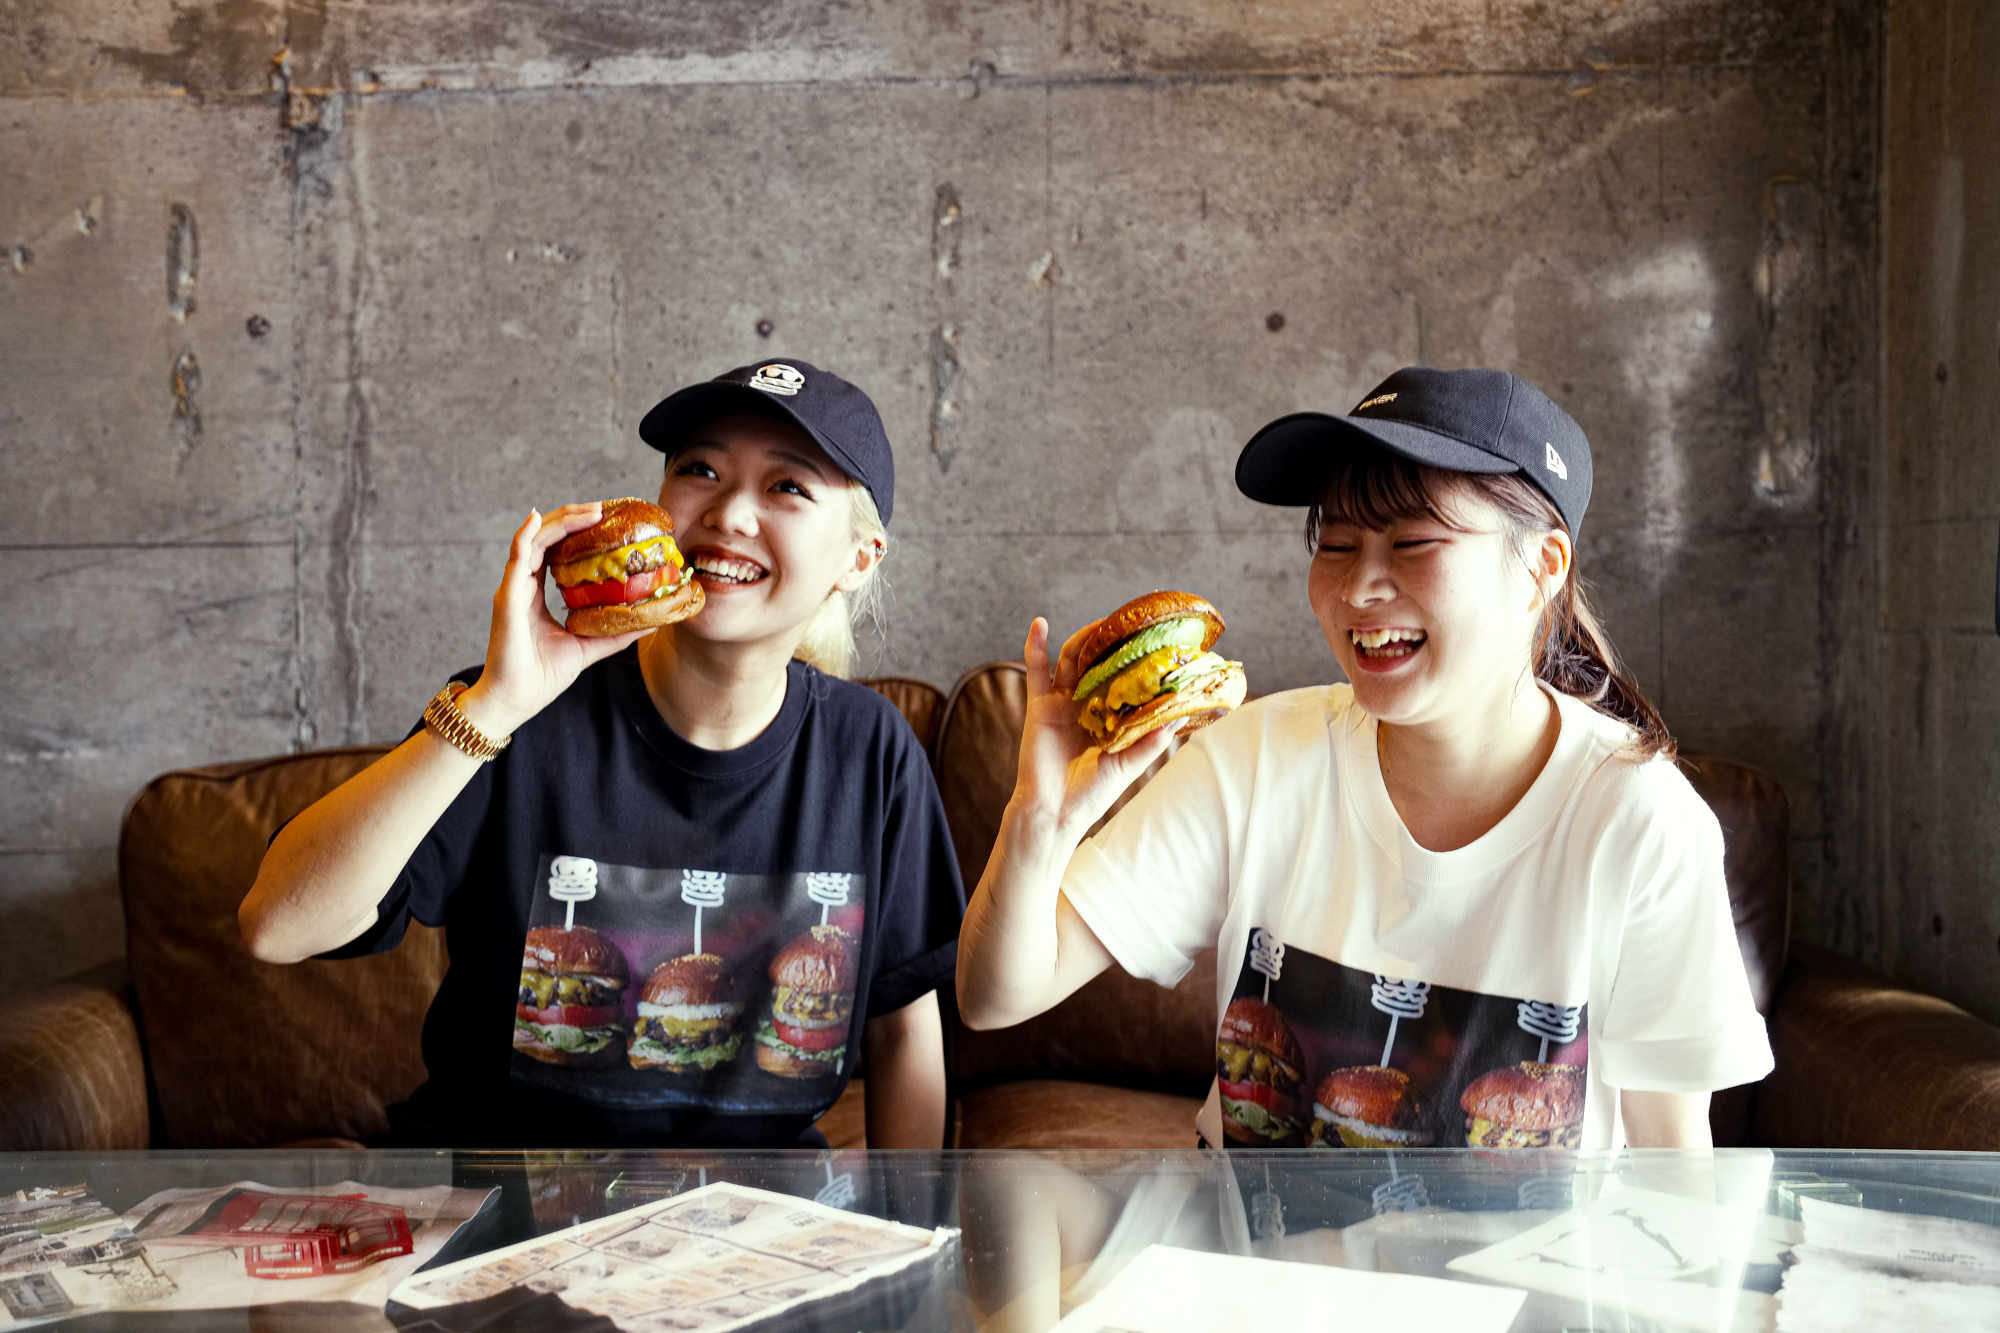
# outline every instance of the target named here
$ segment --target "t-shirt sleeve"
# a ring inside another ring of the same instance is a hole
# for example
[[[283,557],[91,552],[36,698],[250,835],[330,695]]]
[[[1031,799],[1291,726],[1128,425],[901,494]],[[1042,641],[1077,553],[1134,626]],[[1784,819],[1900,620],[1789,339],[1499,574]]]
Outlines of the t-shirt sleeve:
[[[1762,1017],[1756,1012],[1735,932],[1726,882],[1721,830],[1712,812],[1676,770],[1656,762],[1640,785],[1650,809],[1638,823],[1621,820],[1606,841],[1621,860],[1627,857],[1632,882],[1616,948],[1617,964],[1591,1055],[1602,1060],[1604,1082],[1625,1091],[1708,1092],[1760,1080],[1774,1064]]]
[[[875,971],[869,988],[868,1019],[897,1011],[950,981],[955,972],[957,938],[967,902],[940,796],[928,764],[912,740],[892,789],[884,827]]]
[[[1228,902],[1228,819],[1221,776],[1211,746],[1212,730],[1196,734],[1099,831],[1079,845],[1063,876],[1063,894],[1125,972],[1171,988],[1191,968],[1195,952],[1216,944]]]
[[[330,959],[351,958],[386,952],[398,947],[412,919],[430,927],[443,924],[452,896],[467,878],[490,809],[498,773],[508,760],[506,751],[493,761],[483,765],[423,838],[379,904],[375,922],[352,940],[318,956]],[[477,668],[453,676],[468,685],[479,677]],[[423,727],[421,719],[408,735],[413,736]]]

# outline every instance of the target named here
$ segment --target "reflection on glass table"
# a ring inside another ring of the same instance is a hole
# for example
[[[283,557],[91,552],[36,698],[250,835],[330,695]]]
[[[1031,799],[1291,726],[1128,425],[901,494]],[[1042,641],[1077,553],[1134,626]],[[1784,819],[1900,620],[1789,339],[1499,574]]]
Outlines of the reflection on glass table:
[[[1970,1154],[1733,1151],[1607,1154],[1441,1149],[1404,1152],[1126,1153],[164,1153],[0,1156],[0,1194],[87,1184],[94,1245],[146,1248],[157,1282],[180,1286],[177,1302],[138,1304],[86,1314],[72,1327],[317,1329],[736,1328],[1098,1330],[1162,1333],[1305,1319],[1473,1330],[1798,1329],[1993,1324],[2000,1309],[2000,1157]],[[260,1195],[363,1192],[407,1210],[415,1244],[389,1250],[431,1277],[400,1271],[355,1299],[300,1301],[301,1284],[237,1276],[216,1310],[199,1308],[207,1272],[190,1259],[195,1232],[239,1241]],[[10,1231],[0,1215],[0,1323],[66,1313],[49,1279],[8,1267]]]

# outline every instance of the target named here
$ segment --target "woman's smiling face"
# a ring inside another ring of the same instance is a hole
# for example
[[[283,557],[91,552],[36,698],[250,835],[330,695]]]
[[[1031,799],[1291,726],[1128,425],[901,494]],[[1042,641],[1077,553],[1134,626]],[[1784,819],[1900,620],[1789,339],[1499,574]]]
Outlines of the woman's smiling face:
[[[676,542],[702,586],[707,600],[702,612],[678,627],[706,641],[749,643],[797,634],[835,587],[852,591],[876,557],[872,544],[855,538],[851,481],[805,432],[790,423],[749,413],[720,418],[699,428],[668,466],[658,502],[674,519]]]
[[[1309,578],[1309,598],[1328,642],[1352,684],[1357,702],[1379,721],[1405,725],[1447,721],[1511,694],[1530,667],[1533,636],[1542,603],[1535,577],[1516,549],[1503,515],[1492,504],[1460,485],[1441,498],[1450,525],[1425,516],[1395,519],[1383,530],[1334,519],[1322,524]],[[1567,566],[1566,537],[1561,563]]]

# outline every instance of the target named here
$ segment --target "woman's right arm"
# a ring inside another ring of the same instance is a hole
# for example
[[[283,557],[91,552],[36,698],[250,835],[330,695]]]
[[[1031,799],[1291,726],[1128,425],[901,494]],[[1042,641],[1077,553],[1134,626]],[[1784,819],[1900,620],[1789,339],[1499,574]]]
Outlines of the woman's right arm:
[[[426,728],[297,816],[272,841],[238,916],[243,937],[252,955],[267,962],[296,962],[349,942],[375,922],[379,905],[420,843],[478,771],[481,763]],[[497,740],[506,737],[567,689],[585,667],[626,647],[641,633],[589,640],[569,634],[548,610],[544,598],[544,555],[554,543],[601,520],[600,504],[566,506],[544,517],[533,512],[513,536],[507,566],[494,600],[487,658],[479,681],[458,696],[458,706],[482,733]]]
[[[1054,1006],[1112,963],[1112,956],[1060,891],[1062,876],[1082,838],[1133,781],[1166,750],[1181,724],[1171,722],[1115,756],[1088,744],[1071,697],[1079,676],[1078,649],[1093,625],[1086,625],[1065,643],[1052,676],[1047,654],[1047,622],[1038,617],[1031,626],[1025,649],[1028,700],[1016,788],[1005,811],[996,844],[970,902],[960,937],[956,984],[961,1019],[974,1030],[1014,1026]]]

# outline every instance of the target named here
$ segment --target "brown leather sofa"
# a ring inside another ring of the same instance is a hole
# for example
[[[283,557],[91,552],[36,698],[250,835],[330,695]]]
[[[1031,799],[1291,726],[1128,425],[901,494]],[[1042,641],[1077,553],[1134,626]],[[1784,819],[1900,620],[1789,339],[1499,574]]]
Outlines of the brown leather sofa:
[[[441,933],[416,926],[393,954],[364,960],[277,967],[252,961],[238,938],[234,916],[272,829],[383,752],[371,748],[325,751],[170,773],[149,784],[128,809],[119,845],[128,957],[16,998],[0,1037],[0,1150],[230,1147],[363,1140],[385,1131],[384,1108],[422,1081],[418,1030],[447,959]],[[1686,756],[1687,775],[1722,820],[1738,935],[1759,1005],[1770,1021],[1777,1070],[1761,1084],[1718,1095],[1711,1116],[1717,1143],[1813,1147],[2000,1149],[2000,1028],[1826,952],[1789,947],[1788,801],[1767,774],[1721,758]],[[974,1033],[948,1022],[956,1144],[966,1147],[1182,1148],[1193,1145],[1192,1117],[1213,1070],[1213,957],[1169,991],[1111,971],[1041,1018],[1005,1032]],[[1020,665],[1000,662],[970,671],[947,696],[922,682],[891,678],[867,682],[897,704],[930,751],[968,888],[977,881],[1011,788],[1026,691]],[[862,1143],[863,1082],[820,1123],[835,1146]]]

